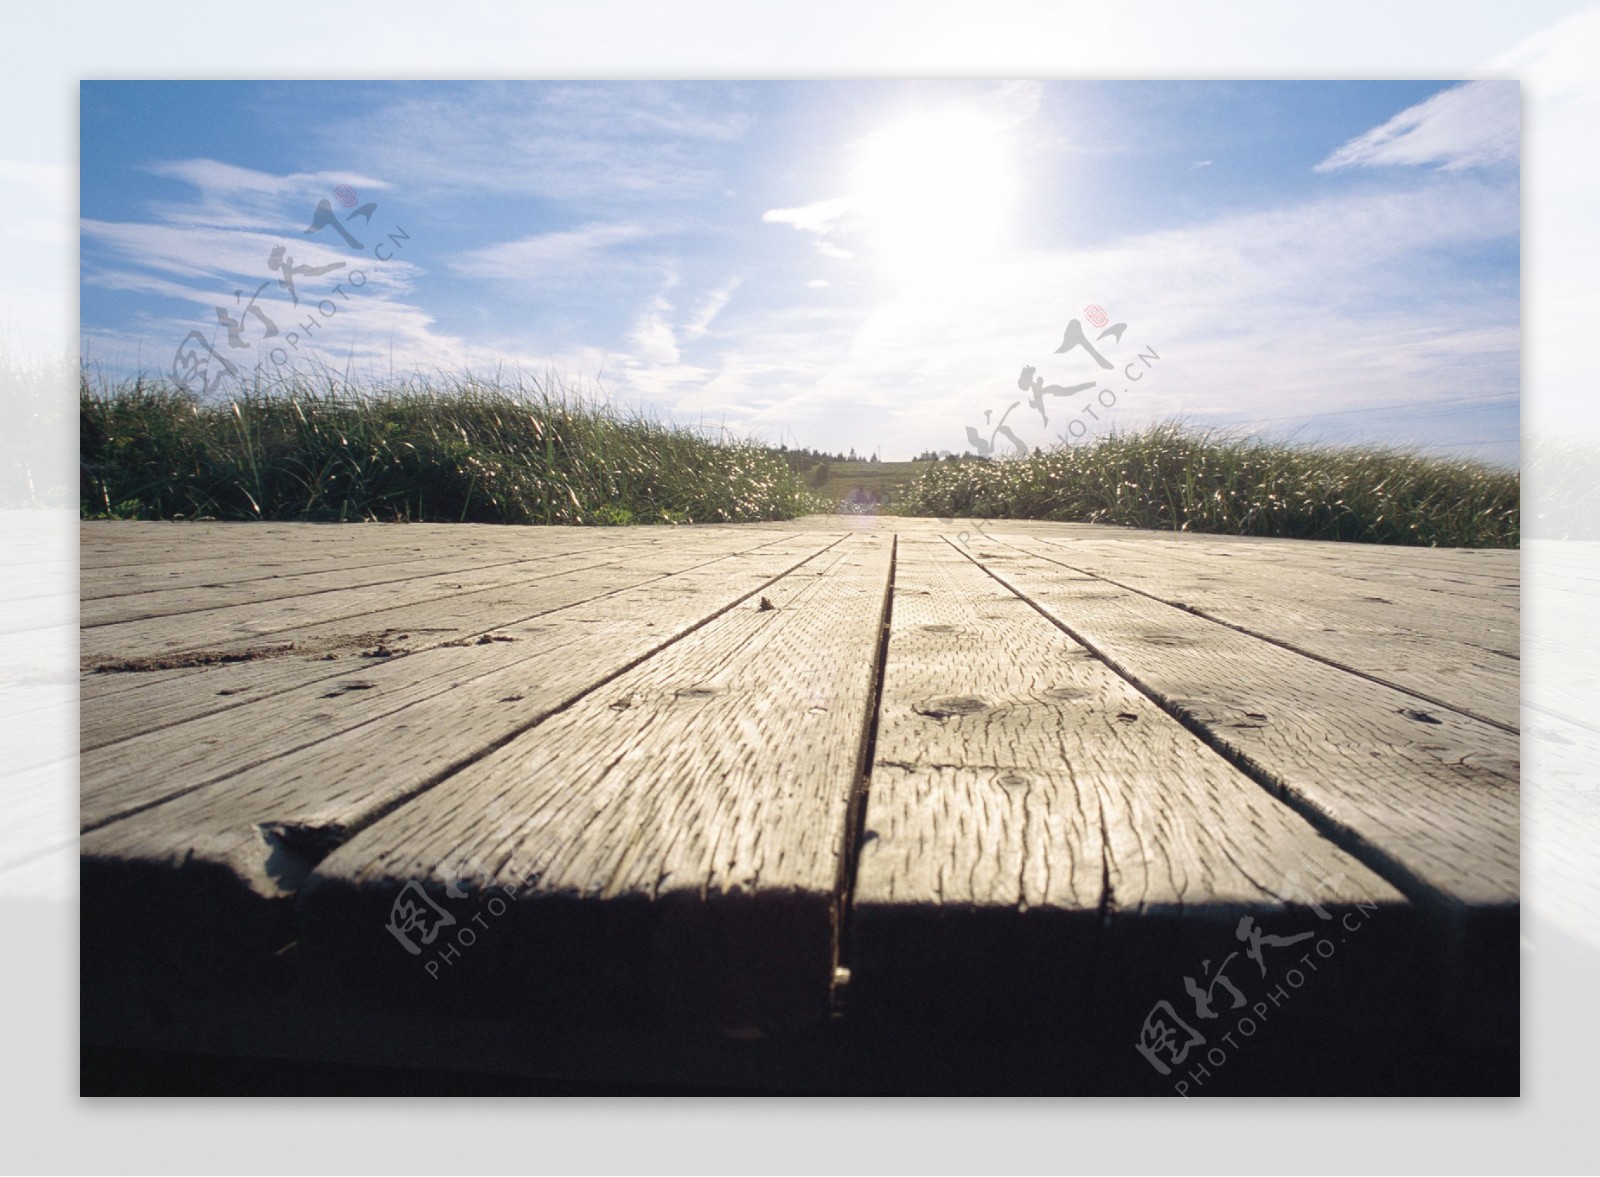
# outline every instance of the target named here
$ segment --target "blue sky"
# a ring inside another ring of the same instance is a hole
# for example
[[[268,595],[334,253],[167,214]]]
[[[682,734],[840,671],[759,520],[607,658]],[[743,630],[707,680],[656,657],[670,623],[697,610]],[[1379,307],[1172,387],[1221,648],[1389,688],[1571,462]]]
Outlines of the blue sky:
[[[1515,82],[894,82],[779,83],[85,82],[81,90],[81,345],[106,375],[166,371],[191,330],[243,370],[325,365],[364,378],[439,372],[548,381],[684,423],[723,426],[773,442],[904,458],[925,449],[963,449],[1003,421],[1028,446],[1174,417],[1306,440],[1395,442],[1515,464],[1519,413],[1519,88]],[[1075,318],[1111,367],[1057,346]],[[307,229],[324,199],[346,232]],[[1024,366],[1048,389],[1078,390],[1053,396],[1020,390]],[[238,326],[237,348],[218,320],[219,305]],[[297,307],[280,279],[292,263]]]

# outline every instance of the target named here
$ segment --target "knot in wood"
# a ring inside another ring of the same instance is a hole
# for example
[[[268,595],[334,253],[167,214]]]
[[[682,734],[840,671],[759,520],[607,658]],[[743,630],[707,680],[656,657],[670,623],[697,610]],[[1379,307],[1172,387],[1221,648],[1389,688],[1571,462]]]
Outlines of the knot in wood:
[[[990,705],[982,699],[970,696],[953,696],[935,699],[923,704],[916,705],[914,709],[920,714],[940,720],[956,716],[972,714],[986,710]]]

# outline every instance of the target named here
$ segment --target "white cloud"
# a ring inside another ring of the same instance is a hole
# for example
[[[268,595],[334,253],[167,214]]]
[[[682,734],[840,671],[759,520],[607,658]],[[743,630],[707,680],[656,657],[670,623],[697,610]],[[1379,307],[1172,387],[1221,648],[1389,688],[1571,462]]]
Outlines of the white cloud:
[[[674,330],[667,317],[673,309],[672,304],[658,294],[647,311],[636,320],[629,333],[629,342],[635,351],[631,357],[637,363],[656,365],[677,365],[680,360],[680,352]],[[679,280],[674,272],[668,275],[663,289],[671,289]]]
[[[764,223],[789,224],[798,230],[815,235],[814,248],[823,255],[835,259],[848,259],[855,256],[853,251],[842,248],[828,238],[847,226],[846,219],[855,202],[848,196],[817,201],[802,206],[769,210],[761,217]]]
[[[107,222],[86,219],[80,224],[83,237],[129,264],[165,275],[207,279],[214,288],[248,279],[261,280],[279,276],[268,268],[268,259],[275,247],[284,244],[282,235],[190,225]],[[295,264],[315,266],[352,262],[351,256],[309,239],[293,243]],[[85,267],[84,282],[100,285],[103,269],[99,263]]]
[[[330,191],[342,183],[359,189],[386,190],[390,185],[371,176],[344,172],[315,172],[280,175],[206,159],[189,159],[173,161],[161,161],[150,165],[145,169],[154,174],[182,180],[204,193],[229,195],[238,193],[292,195],[311,189]]]
[[[762,215],[763,222],[789,224],[800,230],[819,234],[827,232],[835,227],[851,206],[850,198],[833,198],[814,202],[800,207],[769,210]]]
[[[388,184],[371,176],[353,172],[303,172],[279,175],[202,158],[158,162],[145,167],[148,172],[184,182],[195,190],[187,200],[150,202],[149,215],[162,224],[282,233],[287,229],[298,234],[312,223],[320,200],[330,200],[339,185],[354,187],[361,205],[374,204],[379,208],[366,222],[383,219],[382,200],[372,198],[388,189]],[[358,235],[363,221],[358,218],[350,227]],[[335,206],[339,213],[349,216],[344,207]]]
[[[743,280],[735,276],[724,285],[712,291],[703,302],[694,315],[684,327],[683,336],[686,342],[698,339],[707,333],[713,321],[726,307],[741,284]]]
[[[643,226],[631,222],[587,224],[574,229],[539,234],[466,252],[450,264],[451,270],[464,275],[514,281],[525,281],[557,271],[571,272],[591,265],[610,247],[641,240],[651,235]]]
[[[374,254],[375,242],[394,225],[384,219],[381,204],[368,225],[358,218],[347,227],[366,242],[363,253],[352,250],[330,230],[311,238],[298,231],[310,220],[316,201],[344,182],[358,188],[358,196],[384,191],[385,183],[353,172],[275,175],[202,159],[161,164],[152,169],[195,186],[191,201],[156,205],[148,222],[80,221],[83,286],[141,294],[149,304],[116,329],[84,329],[79,338],[85,354],[121,370],[168,370],[174,349],[192,331],[200,331],[227,360],[246,372],[261,363],[268,378],[287,370],[268,358],[279,348],[288,368],[326,366],[383,377],[396,371],[458,367],[487,358],[458,337],[434,332],[434,318],[411,302],[421,270],[398,251],[382,261]],[[268,259],[279,245],[288,247],[295,267],[333,267],[323,274],[296,273],[295,301]],[[218,307],[239,325],[241,346],[232,347],[218,317]],[[260,315],[247,314],[253,298]]]
[[[1519,86],[1513,81],[1474,81],[1444,91],[1400,113],[1382,125],[1344,144],[1314,169],[1326,172],[1344,167],[1435,164],[1448,171],[1517,161],[1519,155],[1520,123]]]
[[[491,192],[546,199],[589,210],[612,209],[646,196],[661,201],[722,189],[726,181],[718,162],[727,144],[740,138],[752,123],[737,85],[720,83],[487,83],[461,87],[422,83],[402,86],[395,97],[361,108],[360,115],[319,125],[321,141],[368,170],[406,177],[413,191],[439,193],[444,200]]]
[[[1191,164],[1190,170],[1196,170],[1212,166],[1213,160],[1199,160]]]
[[[1249,422],[1292,414],[1366,408],[1372,413],[1333,419],[1381,439],[1401,429],[1428,431],[1429,418],[1395,421],[1383,414],[1386,403],[1518,395],[1518,333],[1516,278],[1462,278],[1455,267],[1487,244],[1517,240],[1516,186],[1465,173],[1441,173],[1400,190],[1346,194],[1074,250],[1035,251],[998,262],[958,289],[933,291],[915,284],[852,304],[859,290],[842,288],[814,311],[751,309],[697,367],[628,371],[625,382],[675,413],[709,415],[795,444],[881,446],[890,454],[965,447],[965,425],[982,426],[985,409],[997,420],[1020,395],[1015,383],[1022,364],[1036,365],[1045,382],[1069,385],[1102,375],[1080,356],[1052,354],[1066,322],[1093,297],[1130,327],[1111,358],[1124,361],[1147,345],[1163,356],[1161,378],[1138,386],[1111,372],[1120,400],[1105,422],[1122,428],[1170,415]],[[1054,442],[1081,408],[1078,399],[1048,405],[1049,427],[1024,402],[1006,421],[1029,446]]]

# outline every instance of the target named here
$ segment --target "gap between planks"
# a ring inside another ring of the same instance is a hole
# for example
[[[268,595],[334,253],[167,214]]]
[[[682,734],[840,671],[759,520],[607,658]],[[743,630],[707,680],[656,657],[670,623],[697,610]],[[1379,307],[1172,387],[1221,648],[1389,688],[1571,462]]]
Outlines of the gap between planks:
[[[1407,696],[1272,644],[1253,641],[1237,631],[1020,550],[962,554],[1070,635],[1237,767],[1297,810],[1319,830],[1417,903],[1436,942],[1434,983],[1449,1010],[1480,1024],[1488,1038],[1516,1037],[1519,886],[1516,738],[1463,715],[1436,718],[1406,706]]]

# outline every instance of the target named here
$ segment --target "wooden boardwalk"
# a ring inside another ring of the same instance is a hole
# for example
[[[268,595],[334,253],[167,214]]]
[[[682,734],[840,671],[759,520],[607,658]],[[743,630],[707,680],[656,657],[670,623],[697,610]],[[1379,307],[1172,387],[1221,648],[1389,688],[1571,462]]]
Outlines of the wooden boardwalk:
[[[81,534],[82,1017],[84,1046],[492,1075],[552,1089],[1082,1092],[1515,1091],[1518,1023],[1518,552],[1429,550],[1163,534],[1067,524],[816,517],[788,524],[598,530],[475,526],[84,523]]]

